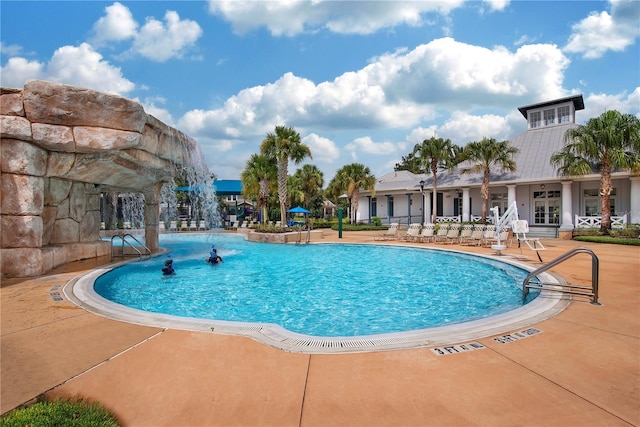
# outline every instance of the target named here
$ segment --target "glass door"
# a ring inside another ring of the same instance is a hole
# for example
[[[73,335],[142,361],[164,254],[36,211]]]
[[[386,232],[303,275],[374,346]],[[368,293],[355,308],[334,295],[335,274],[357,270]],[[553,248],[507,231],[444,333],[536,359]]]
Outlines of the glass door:
[[[536,191],[534,194],[534,223],[543,225],[552,224],[559,224],[560,218],[561,200],[560,191]]]

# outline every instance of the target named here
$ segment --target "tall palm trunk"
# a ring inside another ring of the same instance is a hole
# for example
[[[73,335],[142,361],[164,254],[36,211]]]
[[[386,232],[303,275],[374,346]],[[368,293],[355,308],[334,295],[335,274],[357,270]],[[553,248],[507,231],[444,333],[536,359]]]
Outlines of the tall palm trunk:
[[[284,227],[286,224],[287,196],[288,165],[288,156],[283,158],[278,158],[278,193],[280,205],[281,213],[281,225]]]
[[[604,162],[601,172],[601,224],[600,231],[608,235],[611,228],[611,226],[610,194],[612,189],[611,176],[611,166]]]
[[[487,213],[488,209],[489,193],[489,185],[490,173],[489,169],[485,169],[483,177],[483,180],[481,188],[481,195],[483,200],[481,214],[481,219],[483,224],[486,224]]]
[[[357,213],[359,205],[358,198],[359,192],[360,191],[356,188],[353,193],[352,199],[353,201],[353,217],[352,224],[357,224]]]
[[[259,204],[262,212],[262,216],[261,221],[264,224],[266,221],[268,213],[267,210],[268,201],[269,187],[269,181],[264,179],[259,181]]]

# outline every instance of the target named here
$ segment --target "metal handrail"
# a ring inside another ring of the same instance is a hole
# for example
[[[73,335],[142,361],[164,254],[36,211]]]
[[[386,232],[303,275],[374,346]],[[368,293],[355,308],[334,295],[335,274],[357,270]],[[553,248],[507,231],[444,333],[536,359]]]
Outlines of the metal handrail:
[[[122,252],[121,256],[125,257],[124,248],[125,243],[130,247],[134,249],[138,254],[138,255],[141,260],[143,253],[139,249],[126,240],[126,237],[130,237],[142,247],[145,249],[145,255],[151,255],[151,250],[143,244],[137,239],[132,235],[128,233],[125,234],[115,235],[111,238],[111,260],[114,256],[114,238],[120,238],[122,242]]]
[[[590,249],[582,247],[578,247],[569,251],[555,259],[533,271],[524,279],[522,291],[522,301],[524,302],[529,292],[529,288],[533,288],[551,291],[557,291],[572,294],[591,297],[591,304],[599,305],[598,300],[599,261],[597,255]],[[545,271],[578,254],[579,253],[587,253],[591,255],[592,259],[592,287],[572,285],[564,285],[561,290],[556,287],[550,287],[543,283],[536,283],[530,284],[529,282],[532,278]]]

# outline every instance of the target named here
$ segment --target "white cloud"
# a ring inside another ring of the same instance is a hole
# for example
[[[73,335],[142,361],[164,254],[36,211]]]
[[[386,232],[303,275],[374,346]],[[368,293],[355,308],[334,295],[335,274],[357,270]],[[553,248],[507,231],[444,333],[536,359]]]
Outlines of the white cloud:
[[[430,13],[445,15],[464,4],[463,0],[422,1],[414,2],[386,1],[324,1],[292,0],[280,2],[263,1],[243,2],[232,0],[209,0],[209,10],[212,14],[219,15],[231,23],[235,31],[240,34],[265,26],[272,35],[279,36],[284,35],[291,36],[304,32],[311,32],[323,29],[342,34],[371,34],[381,29],[401,25],[420,26],[425,24],[424,15]]]
[[[4,67],[0,67],[0,80],[2,86],[19,88],[23,86],[25,81],[31,79],[42,79],[44,75],[44,65],[37,61],[30,61],[24,58],[18,57],[14,57],[9,59]]]
[[[640,87],[636,87],[631,93],[623,93],[610,95],[606,94],[590,94],[584,97],[585,109],[580,111],[576,112],[576,122],[583,124],[590,119],[599,116],[606,111],[611,110],[617,110],[623,113],[629,113],[640,117]]]
[[[48,64],[45,79],[111,93],[122,94],[132,91],[135,86],[132,82],[123,77],[120,69],[111,65],[103,59],[102,55],[94,50],[90,44],[83,43],[79,46],[64,46],[56,50]]]
[[[106,42],[111,41],[120,41],[132,38],[136,35],[138,24],[134,19],[129,9],[117,2],[105,8],[106,15],[102,17],[94,24],[93,29],[95,35],[92,39],[92,43],[96,45],[101,45]]]
[[[302,142],[309,147],[313,157],[314,162],[330,164],[336,161],[339,157],[340,151],[334,142],[328,138],[322,137],[314,133],[312,133],[302,138]]]
[[[202,29],[196,22],[187,19],[181,20],[177,12],[173,11],[166,11],[164,19],[164,23],[152,17],[148,18],[136,36],[131,50],[153,61],[162,62],[175,57],[180,59],[187,52],[195,46],[195,42],[199,39],[202,34]]]
[[[18,87],[22,87],[25,81],[29,79],[41,79],[78,86],[90,89],[118,94],[124,94],[133,90],[135,86],[132,82],[123,77],[120,69],[111,65],[103,59],[102,55],[97,52],[88,43],[83,43],[79,46],[64,46],[56,50],[46,66],[38,61],[31,61],[18,57],[10,58],[6,66],[1,68],[2,78],[2,84]]]
[[[573,33],[564,49],[566,52],[582,54],[584,58],[591,59],[599,58],[609,51],[620,52],[633,45],[640,36],[640,25],[638,25],[638,16],[640,16],[640,3],[636,0],[611,0],[611,14],[605,11],[599,12],[593,12],[586,18],[572,26]]]
[[[194,51],[198,39],[202,36],[203,30],[197,22],[187,19],[181,19],[177,12],[169,10],[164,14],[164,21],[157,20],[153,17],[147,17],[144,25],[140,28],[130,10],[119,2],[116,2],[105,8],[105,15],[96,21],[93,27],[94,35],[91,42],[98,46],[105,46],[110,42],[120,42],[132,39],[132,47],[119,57],[124,58],[138,55],[157,62],[164,62],[172,58],[182,58],[186,53]]]
[[[465,146],[468,142],[481,139],[484,137],[491,138],[495,138],[499,140],[507,139],[511,136],[511,129],[505,117],[491,114],[479,115],[473,115],[463,112],[453,112],[450,117],[442,125],[438,127],[437,136],[443,138],[448,139],[460,146]]]
[[[8,45],[6,44],[2,41],[0,41],[0,53],[4,56],[10,56],[8,57],[20,55],[22,52],[22,46],[18,45]]]
[[[491,10],[494,11],[502,11],[510,4],[510,0],[483,0],[483,3],[488,5]]]

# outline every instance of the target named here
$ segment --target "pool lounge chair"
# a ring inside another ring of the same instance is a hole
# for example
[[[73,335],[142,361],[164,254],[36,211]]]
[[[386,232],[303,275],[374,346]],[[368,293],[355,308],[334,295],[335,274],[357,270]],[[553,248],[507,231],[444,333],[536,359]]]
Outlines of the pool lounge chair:
[[[454,224],[450,224],[449,229],[444,239],[441,239],[437,242],[440,243],[447,244],[451,244],[459,242],[459,238],[461,226],[461,224],[457,223],[452,223]]]
[[[411,224],[410,224],[405,234],[402,234],[398,236],[399,240],[406,241],[413,241],[413,239],[419,235],[420,231],[420,224],[418,223],[413,223]]]
[[[475,224],[472,232],[470,236],[461,238],[460,244],[464,245],[478,245],[482,240],[484,236],[485,226],[481,224]]]
[[[447,234],[449,230],[449,224],[447,223],[443,223],[445,224],[440,224],[440,225],[435,235],[432,240],[435,244],[442,240],[446,240]]]
[[[205,220],[200,220],[199,223],[198,229],[201,230],[207,230],[207,228]]]
[[[422,243],[427,243],[431,241],[433,239],[435,230],[435,225],[431,223],[425,223],[423,226],[420,234],[414,238],[414,241]]]
[[[166,232],[165,225],[164,221],[160,221],[159,224],[159,233],[164,233]]]
[[[170,221],[170,225],[169,230],[172,231],[177,231],[177,221]]]
[[[491,241],[495,236],[495,225],[486,225],[485,228],[482,239],[478,242],[477,243],[478,246],[485,246],[487,241]]]
[[[188,221],[186,220],[182,220],[181,223],[180,227],[180,231],[189,231],[188,225]]]
[[[389,240],[394,240],[397,238],[397,234],[399,225],[398,223],[391,223],[389,228],[381,234],[379,235],[374,236],[374,240],[378,241]]]
[[[463,241],[471,236],[474,228],[472,224],[466,224],[462,226],[462,228],[460,234],[456,243],[458,243],[462,244]]]

